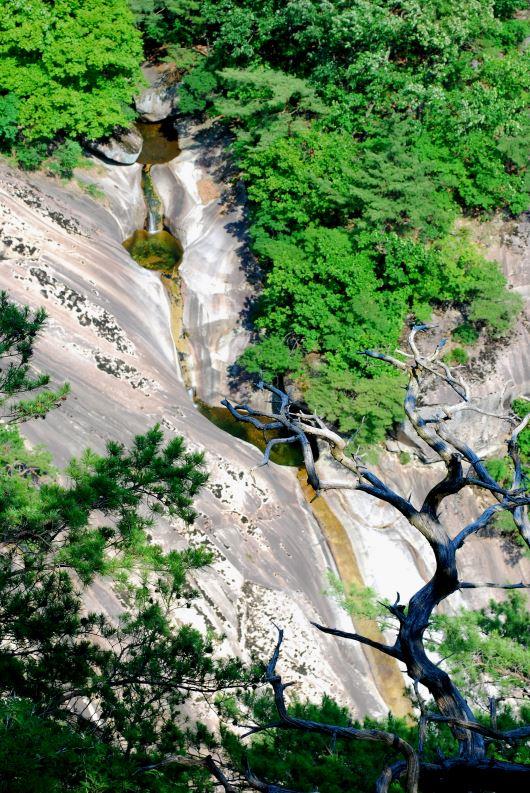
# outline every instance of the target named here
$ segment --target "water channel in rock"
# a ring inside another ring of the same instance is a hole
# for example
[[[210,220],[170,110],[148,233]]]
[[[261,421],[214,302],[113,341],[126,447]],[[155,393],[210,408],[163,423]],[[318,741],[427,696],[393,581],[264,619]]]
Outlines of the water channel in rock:
[[[152,164],[170,161],[180,153],[177,136],[172,125],[162,123],[141,123],[137,125],[144,141],[143,147],[138,161],[143,165],[142,176],[142,187],[147,209],[145,229],[136,230],[123,244],[135,261],[146,268],[172,274],[181,262],[183,253],[182,244],[164,226],[164,219],[162,203],[156,192],[151,178],[150,169]]]
[[[164,216],[162,203],[151,181],[150,168],[152,164],[169,162],[181,153],[173,124],[163,122],[137,124],[145,142],[138,162],[143,163],[142,185],[147,207],[146,228],[135,231],[123,244],[137,263],[149,269],[159,271],[169,299],[172,331],[184,381],[189,386],[191,379],[186,369],[186,362],[189,358],[188,343],[183,332],[183,309],[178,270],[183,256],[182,243],[164,228]],[[273,447],[270,458],[276,464],[297,467],[300,486],[325,537],[342,579],[347,586],[364,584],[347,532],[323,498],[314,493],[307,483],[301,452],[297,444],[281,444]],[[238,421],[223,406],[213,406],[194,398],[195,407],[211,422],[230,435],[250,443],[263,451],[268,441],[279,436],[277,431],[264,432],[249,424]],[[379,654],[373,657],[369,652],[367,656],[372,667],[377,685],[398,715],[406,715],[409,711],[409,702],[402,695],[403,681],[397,665],[383,656],[383,663]],[[361,623],[364,633],[378,641],[383,640],[375,622],[366,620]],[[315,457],[319,453],[315,447]]]
[[[162,203],[153,185],[150,174],[151,165],[168,162],[180,154],[177,135],[173,123],[169,120],[158,123],[136,123],[144,142],[138,162],[143,165],[142,186],[147,208],[146,228],[137,230],[122,243],[135,261],[148,269],[159,271],[169,297],[172,329],[184,379],[188,380],[185,363],[187,359],[186,343],[182,330],[182,304],[178,271],[183,255],[182,244],[164,226],[164,216]],[[223,406],[211,406],[195,398],[195,405],[206,418],[232,436],[248,442],[263,451],[268,441],[279,436],[277,431],[263,432],[249,424],[238,421]],[[297,445],[280,444],[273,447],[270,457],[276,464],[299,467],[303,461],[302,455]]]

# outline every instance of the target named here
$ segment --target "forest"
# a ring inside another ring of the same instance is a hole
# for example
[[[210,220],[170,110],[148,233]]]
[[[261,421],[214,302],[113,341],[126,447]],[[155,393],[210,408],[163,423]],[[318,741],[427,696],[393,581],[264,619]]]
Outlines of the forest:
[[[84,450],[60,471],[48,450],[25,442],[24,426],[62,413],[76,394],[33,366],[35,347],[47,333],[46,311],[22,305],[0,292],[0,787],[11,793],[223,791],[392,793],[483,792],[525,788],[530,777],[530,666],[526,582],[500,582],[504,594],[481,609],[452,614],[439,605],[452,593],[479,585],[460,579],[456,559],[468,536],[496,530],[527,555],[529,525],[530,415],[527,398],[518,398],[508,407],[509,438],[501,455],[484,460],[444,427],[469,399],[466,380],[479,347],[502,351],[522,319],[523,299],[477,241],[477,226],[494,218],[515,219],[530,208],[530,20],[525,0],[86,0],[0,0],[0,154],[8,166],[68,182],[93,142],[133,126],[144,62],[175,64],[179,74],[179,116],[221,126],[231,157],[232,181],[244,190],[250,247],[261,272],[259,296],[251,307],[251,343],[231,366],[237,376],[273,393],[272,412],[225,402],[235,420],[284,431],[283,441],[298,444],[315,494],[334,487],[315,472],[315,437],[355,488],[393,506],[427,541],[436,563],[434,577],[407,602],[380,602],[375,592],[330,582],[331,595],[353,620],[371,619],[394,645],[339,631],[399,661],[407,674],[408,715],[354,719],[342,702],[288,695],[276,667],[283,647],[281,625],[276,646],[251,663],[217,652],[224,638],[174,619],[201,596],[194,582],[215,558],[212,549],[201,545],[170,551],[152,539],[158,519],[171,518],[190,528],[198,517],[196,501],[210,477],[203,455],[182,436],[167,437],[159,423],[127,443],[109,436],[105,453]],[[444,478],[430,490],[420,508],[398,494],[367,465],[405,417],[444,468]],[[486,494],[483,514],[448,537],[441,517],[445,499],[467,488]],[[86,609],[83,596],[100,577],[110,580],[127,608],[119,621]],[[417,339],[447,312],[457,318],[450,332],[450,351],[427,352]],[[436,387],[428,377],[451,388],[458,401],[424,416]]]

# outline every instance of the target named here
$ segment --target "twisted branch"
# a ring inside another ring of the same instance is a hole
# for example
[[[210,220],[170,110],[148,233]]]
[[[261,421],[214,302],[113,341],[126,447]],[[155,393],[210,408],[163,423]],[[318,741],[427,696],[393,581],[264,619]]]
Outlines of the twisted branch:
[[[368,350],[364,354],[407,372],[409,380],[404,403],[406,415],[417,434],[445,466],[445,476],[429,490],[419,509],[370,470],[359,456],[346,455],[346,441],[340,434],[329,428],[315,415],[307,413],[284,392],[261,382],[259,388],[270,391],[279,402],[280,408],[270,412],[255,411],[247,406],[233,406],[227,401],[222,402],[237,419],[259,423],[261,428],[284,430],[287,442],[301,442],[309,482],[317,492],[334,489],[350,489],[364,492],[393,506],[428,541],[436,563],[434,575],[406,604],[395,603],[388,607],[399,623],[396,642],[390,646],[361,635],[315,624],[320,631],[367,645],[403,662],[414,684],[422,683],[429,691],[439,710],[439,720],[449,724],[461,747],[459,760],[444,761],[443,768],[422,763],[422,778],[455,780],[459,773],[463,780],[473,767],[480,775],[485,767],[485,739],[511,740],[512,736],[500,738],[496,732],[482,729],[465,699],[445,671],[427,656],[423,639],[433,611],[444,599],[458,590],[482,587],[509,589],[527,588],[528,584],[476,584],[459,580],[456,555],[467,538],[489,525],[498,512],[511,512],[522,536],[530,546],[529,494],[517,443],[520,434],[530,423],[530,415],[521,421],[514,416],[483,411],[472,405],[469,386],[460,374],[453,372],[441,358],[442,341],[431,354],[422,354],[418,344],[418,334],[429,330],[427,325],[411,329],[408,341],[410,352],[399,352],[404,359]],[[507,450],[515,466],[511,487],[505,487],[491,476],[481,459],[451,427],[452,418],[463,411],[473,409],[507,422],[512,428]],[[487,491],[493,500],[476,519],[462,528],[451,538],[439,518],[441,505],[466,487]],[[275,672],[281,641],[281,636],[268,668],[268,679],[275,693],[276,707],[282,724],[291,728],[350,737],[388,741],[388,737],[368,737],[367,732],[318,724],[288,716],[283,696],[285,686]],[[309,441],[311,436],[328,445],[331,456],[353,477],[348,481],[320,481]],[[418,785],[418,759],[410,754],[410,747],[400,744],[399,749],[406,757],[406,762],[386,769],[378,780],[377,789],[381,793],[406,769],[409,785]],[[434,379],[448,386],[458,400],[453,404],[421,405],[426,383]],[[495,774],[501,779],[530,775],[530,767],[495,762]]]

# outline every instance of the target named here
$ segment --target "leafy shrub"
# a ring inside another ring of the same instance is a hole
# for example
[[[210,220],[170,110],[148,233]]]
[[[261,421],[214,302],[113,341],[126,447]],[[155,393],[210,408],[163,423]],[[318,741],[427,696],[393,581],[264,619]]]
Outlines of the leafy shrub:
[[[94,183],[90,182],[86,182],[82,180],[78,180],[78,184],[81,189],[85,192],[92,198],[96,200],[103,200],[105,197],[105,192],[99,187]]]
[[[479,333],[471,323],[465,322],[453,330],[451,335],[456,340],[463,344],[468,345],[474,344],[479,339]]]
[[[502,486],[506,486],[510,484],[513,474],[513,469],[510,458],[507,457],[503,458],[491,458],[485,462],[485,466],[490,475],[499,482]]]
[[[469,358],[468,354],[464,348],[458,347],[454,347],[446,357],[447,360],[458,365],[463,365],[467,363]]]
[[[13,93],[9,93],[4,96],[0,96],[0,148],[10,150],[16,139],[18,132],[19,101]]]
[[[28,142],[18,145],[15,150],[15,156],[18,164],[23,170],[32,171],[36,170],[42,165],[47,155],[48,147],[43,141],[36,141],[32,143]]]
[[[83,151],[80,145],[76,141],[70,140],[66,140],[54,149],[51,161],[48,164],[48,170],[64,179],[70,179],[73,174],[73,170],[81,163],[83,156]]]

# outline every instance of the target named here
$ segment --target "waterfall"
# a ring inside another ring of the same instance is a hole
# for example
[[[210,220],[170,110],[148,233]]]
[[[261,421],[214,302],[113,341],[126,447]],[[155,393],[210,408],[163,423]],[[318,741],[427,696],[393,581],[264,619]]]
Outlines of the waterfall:
[[[148,205],[147,209],[147,213],[146,230],[150,233],[154,233],[158,230],[157,225],[157,217],[155,212],[152,207]]]
[[[150,165],[146,163],[143,167],[142,178],[142,186],[147,209],[146,230],[149,233],[155,233],[163,229],[163,214],[161,201],[153,185],[150,173]]]

